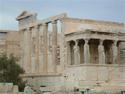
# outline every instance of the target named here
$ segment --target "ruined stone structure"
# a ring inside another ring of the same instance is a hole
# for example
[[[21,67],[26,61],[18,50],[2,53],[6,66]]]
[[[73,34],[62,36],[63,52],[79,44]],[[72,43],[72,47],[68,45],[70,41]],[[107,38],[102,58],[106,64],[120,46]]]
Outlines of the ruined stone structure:
[[[24,94],[20,92],[19,93],[18,86],[14,85],[11,83],[0,83],[0,94]]]
[[[60,90],[63,86],[67,90],[73,90],[75,87],[81,89],[86,89],[95,90],[98,88],[101,90],[125,90],[125,28],[123,23],[108,22],[83,19],[69,18],[65,13],[42,20],[36,20],[37,13],[31,13],[24,11],[16,18],[19,22],[19,30],[21,37],[21,58],[20,65],[24,68],[26,73],[22,77],[35,87],[39,88],[41,86],[46,90],[51,91],[59,89]]]

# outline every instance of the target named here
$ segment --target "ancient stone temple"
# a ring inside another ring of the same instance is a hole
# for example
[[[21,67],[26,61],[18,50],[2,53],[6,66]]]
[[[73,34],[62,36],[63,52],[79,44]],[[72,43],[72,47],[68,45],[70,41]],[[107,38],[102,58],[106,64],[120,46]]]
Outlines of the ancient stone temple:
[[[49,91],[60,90],[63,86],[67,90],[73,90],[74,88],[95,90],[99,88],[101,90],[125,90],[125,27],[123,23],[91,20],[85,19],[69,18],[65,13],[51,17],[46,19],[40,20],[37,19],[37,13],[31,13],[24,11],[16,18],[19,22],[19,32],[21,36],[21,56],[20,65],[25,69],[25,73],[22,77],[30,84],[32,84],[35,88],[39,88],[40,86],[46,90],[44,91]]]

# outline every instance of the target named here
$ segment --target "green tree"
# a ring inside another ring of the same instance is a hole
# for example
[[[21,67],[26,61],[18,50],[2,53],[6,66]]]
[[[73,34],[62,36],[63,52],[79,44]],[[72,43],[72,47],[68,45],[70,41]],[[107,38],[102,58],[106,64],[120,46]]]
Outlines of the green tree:
[[[22,91],[23,91],[25,84],[25,83],[21,78],[19,75],[24,73],[24,71],[16,62],[19,60],[17,58],[12,55],[11,54],[8,58],[6,55],[0,55],[0,82],[3,82],[8,83],[6,82],[10,83],[14,83],[12,84],[17,85],[19,86],[19,90]]]

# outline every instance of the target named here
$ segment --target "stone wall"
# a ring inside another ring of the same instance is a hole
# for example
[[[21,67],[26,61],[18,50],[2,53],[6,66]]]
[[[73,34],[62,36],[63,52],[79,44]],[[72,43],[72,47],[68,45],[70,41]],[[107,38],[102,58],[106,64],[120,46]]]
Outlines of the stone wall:
[[[34,74],[31,74],[27,75],[22,75],[24,81],[25,80],[27,83],[28,84],[35,90],[39,91],[41,87],[42,92],[43,91],[56,91],[61,90],[64,85],[64,83],[63,76],[56,74],[58,75],[40,75]]]
[[[11,83],[0,83],[0,94],[24,94],[20,92],[19,93],[18,86],[14,85]]]
[[[65,81],[65,85],[68,90],[73,90],[74,87],[80,88],[84,88],[95,89],[95,90],[99,88],[96,87],[100,86],[100,90],[108,90],[109,89],[113,90],[111,89],[121,90],[125,90],[125,81],[124,83],[125,75],[125,66],[115,65],[99,65],[93,64],[95,65],[78,65],[70,66],[66,69],[64,73]]]
[[[20,35],[18,31],[10,30],[0,30],[0,53],[7,53],[7,55],[13,54],[14,56],[19,57],[20,57],[20,49],[21,51],[20,46]]]

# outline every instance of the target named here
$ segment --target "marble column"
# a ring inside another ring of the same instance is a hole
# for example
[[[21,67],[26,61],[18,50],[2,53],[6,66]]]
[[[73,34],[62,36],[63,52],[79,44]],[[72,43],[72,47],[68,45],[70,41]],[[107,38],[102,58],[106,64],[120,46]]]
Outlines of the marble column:
[[[114,40],[113,43],[112,47],[113,59],[113,64],[116,64],[117,63],[118,55],[118,49],[117,44],[117,40]]]
[[[83,39],[85,40],[84,49],[84,62],[85,64],[89,64],[90,62],[90,53],[89,46],[88,42],[89,44],[89,39]]]
[[[98,48],[99,58],[99,64],[105,64],[105,53],[103,44],[103,40],[100,40]]]
[[[75,65],[81,64],[80,63],[80,54],[79,50],[78,41],[75,41],[74,50],[73,48],[74,52],[74,61]]]
[[[32,50],[32,62],[31,60],[32,64],[31,65],[33,66],[31,67],[32,73],[37,73],[38,68],[37,61],[37,35],[36,37],[37,27],[35,25],[32,29],[32,48],[31,46]]]
[[[52,24],[52,30],[53,28],[52,35],[52,53],[53,65],[53,69],[55,73],[57,71],[56,67],[57,61],[57,21],[53,21]]]
[[[67,65],[67,61],[66,61],[67,56],[66,56],[67,51],[65,52],[65,51],[67,48],[66,48],[66,42],[64,41],[64,23],[63,20],[60,20],[60,25],[59,27],[61,31],[60,33],[62,35],[60,36],[60,43],[59,44],[60,45],[60,57],[62,57],[60,58],[60,66],[61,66],[61,70],[64,70],[65,66]],[[65,58],[66,57],[66,58]]]
[[[43,28],[41,23],[39,26],[39,73],[43,73],[43,60],[44,56],[43,49],[44,51],[43,46]]]
[[[31,60],[32,64],[31,62],[32,68],[31,66],[32,72],[33,73],[35,73],[36,68],[35,57],[35,51],[36,45],[35,47],[36,43],[35,45],[36,41],[36,39],[34,35],[33,36],[34,32],[33,34],[34,30],[34,27],[32,30],[32,47],[31,45],[32,53],[32,62]]]
[[[25,45],[24,52],[24,59],[25,67],[24,65],[26,73],[30,73],[31,64],[30,59],[31,59],[30,54],[30,48],[29,50],[30,46],[30,30],[31,29],[27,28],[24,33],[24,47]]]
[[[68,42],[67,43],[67,64],[70,65],[71,65],[71,51],[70,47],[71,49],[70,45],[70,41]]]
[[[32,31],[30,27],[29,32],[29,54],[30,56],[29,57],[30,61],[29,59],[30,65],[29,64],[30,69],[30,73],[32,73],[32,64],[31,66],[32,60],[31,61],[32,58],[32,53],[31,55],[32,48],[31,50],[32,42],[31,36],[32,32],[31,34]]]
[[[44,56],[43,60],[44,58],[43,63],[43,72],[46,73],[47,73],[48,67],[48,48],[47,50],[48,46],[47,48],[48,40],[47,36],[48,30],[48,24],[46,23],[42,25],[43,27],[43,33],[44,47]]]
[[[36,61],[35,59],[36,63],[35,61],[36,65],[35,63],[36,66],[35,71],[37,74],[39,71],[39,29],[38,24],[36,27],[35,25],[36,38],[36,47],[35,52],[36,50],[35,54],[36,56],[35,55]]]

